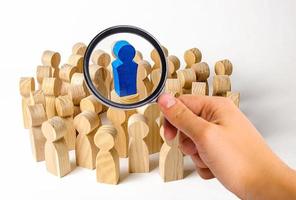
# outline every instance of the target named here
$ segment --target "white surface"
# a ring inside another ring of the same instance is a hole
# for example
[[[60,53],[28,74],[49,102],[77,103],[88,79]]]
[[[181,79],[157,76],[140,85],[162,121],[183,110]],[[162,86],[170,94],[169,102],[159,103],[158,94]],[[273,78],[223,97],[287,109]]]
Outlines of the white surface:
[[[42,50],[51,49],[61,52],[64,61],[70,54],[70,48],[77,41],[88,42],[99,31],[111,25],[122,24],[138,25],[149,31],[174,54],[181,58],[185,50],[195,46],[201,49],[204,61],[208,62],[213,70],[214,61],[223,58],[229,58],[235,65],[232,78],[233,89],[241,92],[242,101],[241,108],[261,132],[272,149],[291,167],[296,168],[296,90],[295,68],[296,58],[296,0],[263,0],[239,1],[233,0],[175,1],[112,1],[108,0],[100,1],[15,1],[11,0],[0,3],[1,36],[0,40],[1,70],[1,113],[0,117],[1,125],[0,153],[1,161],[0,179],[1,187],[0,199],[108,199],[172,199],[190,198],[195,199],[237,199],[215,180],[204,181],[193,172],[182,181],[165,184],[160,179],[157,168],[148,174],[127,176],[117,187],[95,183],[95,172],[77,168],[69,176],[59,179],[47,173],[44,164],[33,162],[27,130],[23,129],[21,117],[20,97],[18,90],[19,76],[34,76],[36,67],[40,62]],[[123,159],[122,164],[123,177],[126,172],[126,163]],[[187,161],[187,170],[193,170],[192,163]]]

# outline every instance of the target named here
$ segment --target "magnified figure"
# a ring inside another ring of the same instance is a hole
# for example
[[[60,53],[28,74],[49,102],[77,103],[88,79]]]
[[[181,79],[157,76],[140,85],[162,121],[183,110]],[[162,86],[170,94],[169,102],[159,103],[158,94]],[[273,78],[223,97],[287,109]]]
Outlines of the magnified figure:
[[[121,97],[133,95],[137,95],[137,71],[138,65],[137,63],[133,61],[135,54],[135,49],[131,44],[124,40],[116,42],[113,48],[113,53],[116,57],[116,59],[112,63],[113,74],[114,88],[117,95]]]

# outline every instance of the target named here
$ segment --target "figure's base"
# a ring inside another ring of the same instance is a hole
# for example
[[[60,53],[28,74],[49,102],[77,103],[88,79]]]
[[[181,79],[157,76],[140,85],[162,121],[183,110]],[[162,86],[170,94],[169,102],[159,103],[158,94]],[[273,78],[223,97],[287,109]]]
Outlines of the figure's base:
[[[138,93],[136,94],[131,95],[122,97],[118,96],[118,94],[114,91],[116,90],[112,90],[111,93],[111,100],[118,103],[129,104],[138,102],[140,99],[139,100],[139,95]]]

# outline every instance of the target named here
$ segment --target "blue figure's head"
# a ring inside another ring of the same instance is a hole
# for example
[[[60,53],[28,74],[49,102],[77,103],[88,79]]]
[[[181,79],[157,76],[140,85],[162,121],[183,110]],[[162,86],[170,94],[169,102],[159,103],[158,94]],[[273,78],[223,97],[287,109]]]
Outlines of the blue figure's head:
[[[121,41],[117,41],[113,47],[113,52],[115,56],[123,62],[128,61],[132,61],[134,58],[136,52],[134,47],[126,41],[124,40],[119,40]]]

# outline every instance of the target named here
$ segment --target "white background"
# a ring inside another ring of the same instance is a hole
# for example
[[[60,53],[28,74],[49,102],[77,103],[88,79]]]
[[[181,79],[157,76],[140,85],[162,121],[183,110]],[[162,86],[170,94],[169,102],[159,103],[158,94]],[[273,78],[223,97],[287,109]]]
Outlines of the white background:
[[[213,73],[213,64],[219,59],[228,58],[234,63],[234,72],[231,78],[233,90],[241,92],[241,109],[257,127],[273,150],[291,167],[296,168],[296,81],[295,77],[296,61],[296,0],[251,0],[247,1],[227,0],[158,1],[150,0],[141,1],[137,0],[131,1],[126,0],[116,1],[107,0],[87,1],[63,1],[59,0],[43,1],[10,1],[0,2],[0,39],[1,75],[0,82],[1,96],[0,103],[1,107],[0,172],[0,199],[128,199],[210,199],[237,199],[215,180],[204,181],[194,172],[192,163],[186,159],[186,178],[181,181],[164,184],[158,174],[158,169],[154,168],[151,173],[139,175],[126,175],[126,160],[122,160],[122,181],[117,187],[96,183],[95,172],[78,168],[61,180],[47,173],[43,163],[36,163],[32,160],[28,131],[23,128],[21,116],[21,99],[18,89],[18,81],[21,76],[34,76],[37,65],[41,63],[40,58],[44,49],[56,50],[62,54],[63,63],[68,58],[73,44],[78,41],[89,42],[91,38],[101,30],[112,25],[123,24],[137,25],[151,32],[173,54],[181,58],[185,50],[192,47],[197,47],[203,52],[203,60],[209,63]],[[157,155],[151,162],[157,164]],[[144,55],[147,60],[148,55]]]

